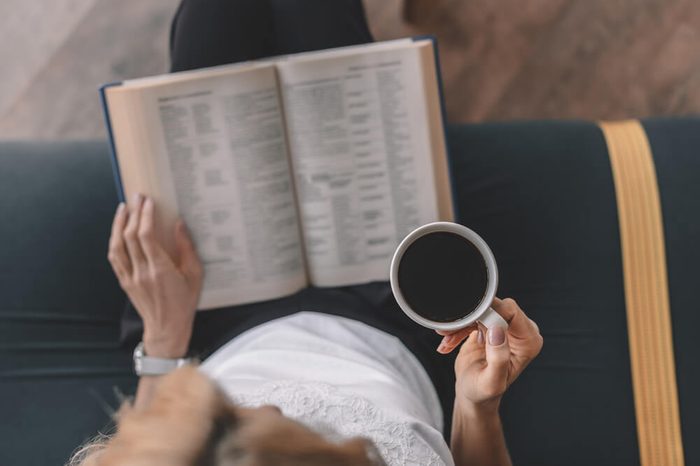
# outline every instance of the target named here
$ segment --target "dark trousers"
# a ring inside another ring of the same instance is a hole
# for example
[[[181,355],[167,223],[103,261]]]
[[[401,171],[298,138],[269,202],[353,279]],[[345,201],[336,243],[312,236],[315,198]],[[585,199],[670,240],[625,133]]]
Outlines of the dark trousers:
[[[171,53],[171,68],[173,72],[284,54],[372,42],[361,1],[357,0],[183,0],[173,20],[170,39]],[[195,320],[191,349],[204,357],[243,331],[270,320],[306,310],[328,313],[358,320],[397,336],[422,363],[434,384],[440,398],[445,418],[445,436],[449,438],[454,390],[454,355],[440,355],[435,351],[440,339],[433,331],[420,327],[405,316],[396,303],[387,281],[362,285],[332,288],[308,288],[292,296],[265,302],[219,309],[198,313]],[[142,335],[142,323],[132,306],[128,303],[123,321],[122,337],[130,345],[135,345]]]
[[[361,0],[182,0],[172,24],[170,45],[171,57],[171,71],[179,71],[255,59],[272,56],[372,42],[373,38],[368,28]]]

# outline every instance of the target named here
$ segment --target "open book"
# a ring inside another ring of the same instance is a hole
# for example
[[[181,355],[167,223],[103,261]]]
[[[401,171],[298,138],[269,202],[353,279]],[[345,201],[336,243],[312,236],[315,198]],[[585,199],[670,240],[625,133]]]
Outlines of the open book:
[[[307,285],[338,286],[388,279],[391,255],[402,238],[416,227],[431,221],[454,219],[434,40],[415,38],[332,49],[125,81],[104,86],[101,90],[112,147],[119,197],[130,200],[137,191],[153,198],[156,205],[156,232],[168,251],[174,253],[173,225],[179,216],[186,222],[206,271],[199,309],[207,309],[275,298],[294,293]]]

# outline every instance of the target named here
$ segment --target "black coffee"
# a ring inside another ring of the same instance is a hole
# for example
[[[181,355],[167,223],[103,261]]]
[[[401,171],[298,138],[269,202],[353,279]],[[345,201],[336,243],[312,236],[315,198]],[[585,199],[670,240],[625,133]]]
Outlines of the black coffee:
[[[404,252],[399,264],[398,273],[398,285],[405,300],[416,313],[430,320],[438,322],[449,322],[457,320],[467,315],[478,307],[486,293],[487,285],[487,269],[483,256],[471,242],[456,234],[447,232],[435,232],[426,234],[413,242]]]

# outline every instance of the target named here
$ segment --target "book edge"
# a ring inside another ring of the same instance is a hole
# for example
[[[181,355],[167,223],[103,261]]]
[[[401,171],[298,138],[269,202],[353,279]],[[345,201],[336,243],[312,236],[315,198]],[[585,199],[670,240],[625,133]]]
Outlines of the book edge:
[[[106,83],[99,87],[100,100],[108,138],[110,151],[110,157],[113,174],[118,200],[121,202],[125,202],[125,198],[123,186],[120,173],[119,164],[117,156],[111,121],[106,95],[106,90],[111,87],[122,86],[122,81],[115,81],[117,82]]]
[[[455,208],[456,190],[453,180],[453,166],[451,153],[447,135],[447,118],[443,79],[442,75],[438,50],[438,41],[436,36],[431,34],[420,35],[412,36],[413,41],[416,42],[424,40],[428,40],[432,43],[438,87],[438,93],[440,105],[440,111],[442,119],[442,130],[447,162],[448,177],[450,185],[451,202],[450,209],[452,212],[453,221],[460,222]]]

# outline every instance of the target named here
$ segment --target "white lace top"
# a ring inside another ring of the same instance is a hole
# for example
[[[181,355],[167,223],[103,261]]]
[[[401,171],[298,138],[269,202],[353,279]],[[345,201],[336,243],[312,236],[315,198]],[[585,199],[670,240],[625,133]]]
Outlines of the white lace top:
[[[240,335],[217,351],[202,364],[201,369],[218,382],[235,402],[245,406],[276,405],[288,416],[301,422],[329,438],[361,436],[372,440],[388,465],[454,465],[451,455],[441,433],[442,413],[436,392],[425,371],[413,354],[395,337],[357,321],[315,312],[303,312],[265,323]]]

